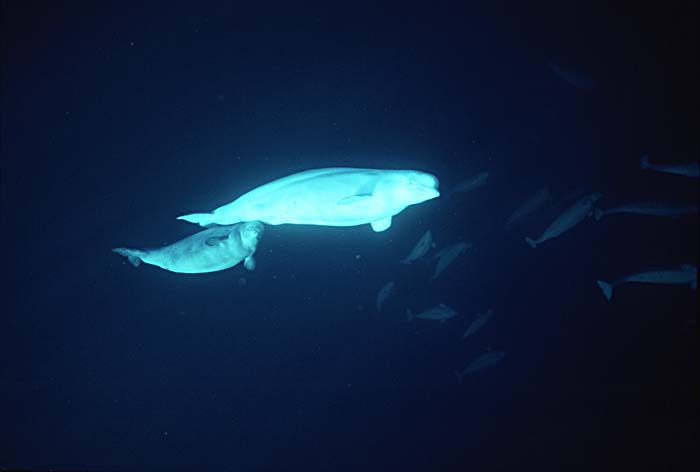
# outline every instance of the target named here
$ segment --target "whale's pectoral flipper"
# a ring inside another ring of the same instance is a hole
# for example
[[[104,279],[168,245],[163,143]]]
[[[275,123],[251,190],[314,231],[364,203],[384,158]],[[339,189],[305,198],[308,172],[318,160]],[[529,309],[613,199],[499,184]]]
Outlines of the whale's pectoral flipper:
[[[358,195],[353,195],[342,199],[337,202],[338,205],[351,205],[362,201],[367,199],[372,198],[373,194],[356,194]]]
[[[144,255],[143,251],[134,249],[122,248],[113,248],[113,252],[128,258],[129,262],[135,267],[139,267],[142,261],[142,256]]]
[[[251,255],[244,259],[244,267],[248,270],[253,271],[256,267],[256,261],[252,254]]]
[[[386,230],[390,227],[391,227],[392,222],[392,218],[390,215],[389,217],[383,218],[382,219],[371,222],[371,226],[374,231],[377,232],[381,232]]]
[[[229,236],[214,236],[216,237],[211,237],[206,240],[205,243],[208,246],[212,247],[217,245],[227,240]]]
[[[351,205],[360,202],[364,201],[373,197],[375,188],[377,183],[375,179],[359,187],[354,194],[347,197],[343,198],[336,203],[339,205]]]

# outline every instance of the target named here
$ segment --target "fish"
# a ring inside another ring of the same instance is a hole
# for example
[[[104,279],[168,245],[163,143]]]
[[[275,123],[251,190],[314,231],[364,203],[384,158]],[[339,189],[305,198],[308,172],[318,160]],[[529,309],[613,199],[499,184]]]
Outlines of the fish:
[[[503,351],[490,351],[477,357],[462,371],[455,371],[455,375],[459,383],[461,383],[466,375],[470,375],[475,372],[480,370],[498,365],[505,357],[507,353]]]
[[[451,193],[466,193],[474,190],[486,184],[489,176],[489,172],[485,171],[477,174],[463,181],[458,184],[453,188]]]
[[[479,314],[471,323],[463,335],[461,339],[465,339],[478,331],[489,321],[493,314],[493,307],[486,312]]]
[[[559,78],[568,83],[576,88],[583,90],[593,90],[596,84],[595,80],[581,72],[568,68],[563,67],[556,63],[550,61],[547,65],[550,70]]]
[[[458,315],[458,312],[452,308],[442,303],[419,314],[413,314],[410,308],[406,309],[407,320],[410,322],[415,318],[427,320],[431,320],[443,322]]]
[[[640,160],[640,168],[643,170],[651,170],[659,172],[674,174],[694,178],[698,178],[700,174],[698,161],[689,162],[689,163],[665,165],[651,163],[647,155],[643,155]]]
[[[342,227],[369,224],[375,232],[384,231],[391,227],[393,217],[408,207],[439,197],[439,181],[433,174],[414,170],[392,170],[349,168],[325,168],[304,171],[269,182],[208,213],[196,213],[179,216],[178,219],[205,226],[233,224],[242,221],[258,221],[270,225],[292,224],[334,226]]]
[[[518,224],[528,216],[543,207],[546,203],[551,202],[551,195],[549,186],[545,186],[541,188],[533,195],[524,202],[516,209],[513,212],[507,220],[505,224],[505,228],[508,229]]]
[[[395,282],[391,281],[385,284],[379,291],[377,295],[376,304],[377,312],[381,312],[382,307],[387,298],[393,293],[395,286]]]
[[[459,242],[444,248],[432,257],[438,258],[438,260],[435,271],[430,280],[434,280],[441,273],[462,253],[473,246],[473,243]]]
[[[604,210],[599,208],[595,209],[594,214],[595,220],[598,221],[607,215],[621,213],[629,213],[654,216],[675,218],[679,218],[687,214],[698,213],[698,205],[693,205],[674,207],[665,205],[654,202],[639,202],[626,204]]]
[[[609,302],[612,298],[614,288],[625,283],[647,283],[677,285],[689,285],[693,290],[697,290],[697,277],[698,279],[697,267],[689,264],[684,264],[676,269],[661,269],[641,272],[625,276],[613,282],[608,282],[601,280],[595,281]]]
[[[153,265],[172,272],[189,274],[214,272],[230,268],[243,261],[246,269],[255,270],[256,263],[253,257],[264,230],[264,225],[259,222],[246,222],[233,225],[219,226],[201,231],[174,243],[161,248],[149,249],[114,248],[113,252],[125,257],[134,267],[138,267],[142,263]]]
[[[410,264],[421,258],[429,251],[431,247],[435,247],[431,231],[427,230],[424,234],[419,240],[411,251],[400,263],[406,264]]]
[[[555,219],[539,238],[535,239],[528,237],[525,238],[526,242],[533,248],[542,243],[548,240],[556,237],[567,231],[589,216],[593,213],[593,208],[598,200],[602,197],[602,193],[595,192],[580,199]]]

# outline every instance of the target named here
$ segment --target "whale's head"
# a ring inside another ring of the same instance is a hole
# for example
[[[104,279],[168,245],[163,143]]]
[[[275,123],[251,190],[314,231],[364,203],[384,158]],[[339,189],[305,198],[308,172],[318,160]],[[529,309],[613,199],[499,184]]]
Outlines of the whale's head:
[[[257,221],[248,222],[242,223],[240,230],[240,237],[243,244],[248,248],[255,249],[264,232],[264,226],[261,222]]]
[[[417,171],[405,171],[398,175],[395,188],[396,196],[401,202],[408,206],[424,202],[436,198],[440,196],[438,179],[433,175],[428,173]]]

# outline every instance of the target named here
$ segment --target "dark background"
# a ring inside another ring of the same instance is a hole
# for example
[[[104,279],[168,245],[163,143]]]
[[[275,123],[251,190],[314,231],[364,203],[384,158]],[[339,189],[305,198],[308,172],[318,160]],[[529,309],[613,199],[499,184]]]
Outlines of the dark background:
[[[522,237],[537,235],[579,195],[603,191],[602,207],[641,199],[683,204],[697,202],[698,180],[639,170],[640,154],[668,163],[698,159],[697,7],[678,2],[597,7],[589,2],[520,2],[462,6],[387,4],[372,7],[262,6],[258,11],[228,2],[3,2],[2,16],[2,226],[5,274],[0,333],[0,467],[120,470],[368,470],[597,469],[688,470],[696,461],[698,410],[696,292],[680,286],[624,285],[607,303],[595,283],[651,267],[672,267],[697,261],[698,215],[676,220],[624,215],[589,221],[533,250]],[[183,213],[212,209],[261,184],[296,171],[333,166],[421,169],[439,176],[443,197],[402,211],[386,233],[373,233],[369,227],[268,226],[257,252],[258,268],[250,274],[240,266],[218,273],[188,276],[145,266],[135,269],[109,249],[116,246],[151,247],[173,242],[198,229],[174,218]],[[431,264],[398,265],[426,229],[432,229],[439,247],[463,239],[476,245],[430,284]],[[502,228],[510,212],[545,183],[551,185],[555,202],[509,233]],[[508,352],[502,364],[457,382],[453,373],[490,348]],[[443,301],[462,314],[444,324],[404,319],[406,306],[418,312]],[[479,171],[490,171],[488,185],[471,193],[448,196],[450,187]],[[595,79],[594,89],[580,89],[553,73],[548,61]],[[493,320],[467,342],[459,339],[474,315],[494,306]],[[377,290],[391,279],[398,287],[380,315],[374,308]]]

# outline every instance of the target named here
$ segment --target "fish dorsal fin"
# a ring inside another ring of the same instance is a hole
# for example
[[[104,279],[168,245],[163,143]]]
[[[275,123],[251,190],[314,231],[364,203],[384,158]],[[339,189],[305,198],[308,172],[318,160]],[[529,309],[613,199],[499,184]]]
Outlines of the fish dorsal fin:
[[[222,243],[223,242],[229,238],[226,236],[215,236],[213,237],[207,238],[205,242],[206,245],[212,247]]]

